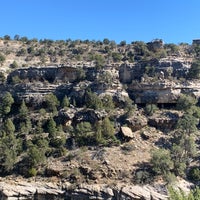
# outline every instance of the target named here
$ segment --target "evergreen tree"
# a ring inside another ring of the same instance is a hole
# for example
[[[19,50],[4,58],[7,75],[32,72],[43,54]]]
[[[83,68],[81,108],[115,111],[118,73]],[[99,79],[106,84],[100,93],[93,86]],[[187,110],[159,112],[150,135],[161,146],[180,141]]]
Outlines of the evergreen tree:
[[[99,144],[104,143],[105,142],[102,136],[102,132],[101,123],[97,122],[95,125],[95,139],[98,145]]]
[[[194,158],[197,152],[195,141],[195,134],[197,130],[197,119],[191,115],[189,114],[184,114],[182,118],[180,118],[177,124],[177,129],[174,131],[172,140],[171,155],[172,160],[174,163],[174,170],[175,174],[181,176],[185,177],[185,172],[190,163],[190,160]]]
[[[0,107],[0,112],[2,115],[6,115],[7,114],[11,111],[11,107],[14,102],[14,100],[12,96],[9,92],[7,92],[3,95],[2,100]]]
[[[51,138],[55,138],[57,134],[57,132],[56,123],[52,117],[47,121],[47,127],[46,125],[47,129],[48,134],[49,132],[49,137]]]
[[[173,187],[169,187],[168,190],[169,196],[169,200],[199,200],[200,198],[200,190],[197,186],[195,189],[190,190],[190,192],[189,193],[185,193],[183,190],[179,189],[174,189]]]
[[[13,168],[16,161],[17,155],[16,149],[11,149],[5,148],[4,151],[4,162],[2,163],[5,171],[8,172],[10,172]]]
[[[70,103],[69,98],[68,100],[67,96],[64,96],[63,100],[62,101],[61,105],[63,108],[68,107],[69,107]]]
[[[198,60],[194,62],[193,62],[190,69],[189,68],[188,78],[195,79],[196,79],[200,78],[200,61]]]
[[[102,136],[106,139],[113,138],[114,136],[115,130],[113,125],[110,121],[108,117],[106,117],[102,122]]]
[[[102,100],[103,107],[104,107],[106,111],[110,111],[114,109],[115,106],[114,105],[112,97],[109,95],[105,95]]]
[[[24,100],[23,99],[19,109],[19,117],[22,119],[27,119],[28,111],[28,109],[26,105]]]
[[[97,109],[101,109],[103,107],[101,99],[94,93],[90,92],[92,91],[87,91],[85,97],[85,103],[88,108]]]
[[[188,111],[189,110],[193,107],[191,106],[195,106],[197,102],[197,99],[194,98],[188,95],[186,95],[182,94],[179,98],[177,102],[177,106],[176,106],[178,110]]]
[[[3,172],[7,172],[6,173],[10,172],[13,168],[16,162],[17,156],[21,151],[22,147],[22,142],[21,144],[20,139],[16,139],[16,135],[15,137],[14,132],[15,129],[13,124],[11,120],[9,118],[4,124],[3,130],[4,128],[4,133],[0,139],[0,159]]]
[[[170,152],[168,150],[162,149],[158,149],[153,151],[152,152],[151,161],[150,161],[152,165],[152,167],[155,172],[156,173],[160,175],[165,175],[169,173],[173,168],[173,162],[171,160]]]
[[[40,120],[37,122],[36,129],[36,133],[39,134],[43,132],[43,126],[42,128],[43,124]]]
[[[3,131],[4,131],[6,135],[10,135],[14,133],[15,131],[15,126],[10,118],[9,118],[7,119],[6,119],[3,125]]]
[[[29,117],[27,117],[27,119],[22,120],[19,125],[19,133],[22,134],[27,134],[31,131],[32,127],[32,125],[31,121]]]
[[[43,149],[38,148],[38,147],[34,145],[32,146],[28,149],[27,156],[29,161],[30,167],[30,168],[39,166],[39,165],[44,163],[45,159],[45,151],[44,153]]]
[[[46,103],[47,110],[51,112],[56,112],[57,110],[57,108],[60,104],[59,100],[57,98],[54,94],[50,93],[51,94],[46,95],[45,99]]]
[[[197,130],[198,121],[195,117],[190,114],[187,114],[187,113],[183,115],[182,118],[180,118],[177,124],[177,129],[181,130],[183,132],[188,135],[192,135],[191,134],[196,132]]]

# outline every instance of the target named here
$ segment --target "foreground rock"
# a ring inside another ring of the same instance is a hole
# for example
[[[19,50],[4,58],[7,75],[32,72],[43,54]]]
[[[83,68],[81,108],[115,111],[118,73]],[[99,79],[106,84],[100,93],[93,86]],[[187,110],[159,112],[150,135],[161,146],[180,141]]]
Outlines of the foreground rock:
[[[77,186],[72,185],[68,183],[57,184],[44,182],[28,182],[24,181],[16,182],[10,182],[6,181],[4,182],[0,182],[0,200],[11,200],[31,199],[35,200],[42,199],[55,199],[59,200],[78,199],[84,200],[89,199],[96,199],[101,200],[105,199],[112,200],[116,199],[121,200],[125,200],[129,199],[134,200],[163,200],[167,199],[167,196],[156,191],[153,187],[149,186],[144,186],[132,185],[126,186],[119,184],[112,186],[108,186],[104,184],[100,184],[90,185],[84,184]]]
[[[61,190],[58,186],[53,184],[54,183],[43,183],[29,182],[21,181],[19,182],[14,182],[10,183],[4,182],[0,182],[0,199],[3,200],[8,200],[28,199],[32,199],[36,200],[37,199],[64,199],[65,195],[65,191]]]

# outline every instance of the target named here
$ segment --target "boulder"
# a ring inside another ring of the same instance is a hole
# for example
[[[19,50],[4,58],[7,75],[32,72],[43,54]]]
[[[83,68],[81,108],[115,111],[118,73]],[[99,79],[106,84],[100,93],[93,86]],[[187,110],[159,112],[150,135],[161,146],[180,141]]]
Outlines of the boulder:
[[[129,140],[133,139],[134,137],[134,135],[132,131],[129,127],[122,126],[121,129],[121,133],[122,139],[126,141]]]
[[[127,119],[126,120],[127,125],[130,127],[133,132],[137,131],[141,129],[146,126],[147,126],[147,118],[145,116],[138,114],[135,115]]]

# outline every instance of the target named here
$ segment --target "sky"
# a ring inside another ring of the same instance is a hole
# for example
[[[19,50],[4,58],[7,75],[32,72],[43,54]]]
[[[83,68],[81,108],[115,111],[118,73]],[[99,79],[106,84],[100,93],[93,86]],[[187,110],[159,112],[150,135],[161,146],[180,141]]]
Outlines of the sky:
[[[25,36],[29,38],[60,40],[72,39],[73,40],[79,39],[84,40],[102,40],[105,38],[116,41],[118,43],[125,40],[128,44],[134,41],[141,41],[148,42],[157,39],[161,39],[166,43],[192,43],[192,39],[200,39],[200,0],[1,0],[0,23],[0,38],[8,34],[12,39],[16,34],[21,37]]]

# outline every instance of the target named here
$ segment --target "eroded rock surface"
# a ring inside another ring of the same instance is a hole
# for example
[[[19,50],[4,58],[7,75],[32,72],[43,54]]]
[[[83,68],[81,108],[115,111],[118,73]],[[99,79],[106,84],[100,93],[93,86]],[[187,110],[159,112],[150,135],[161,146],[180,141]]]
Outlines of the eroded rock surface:
[[[57,199],[61,200],[76,199],[84,200],[89,199],[93,199],[104,200],[104,199],[111,200],[116,200],[114,199],[122,200],[128,200],[126,199],[135,200],[165,200],[168,198],[164,190],[163,194],[162,194],[155,190],[157,189],[147,185],[143,186],[135,185],[129,185],[125,186],[120,184],[114,186],[110,186],[103,184],[95,184],[91,185],[85,184],[81,184],[77,186],[74,186],[66,182],[59,185],[51,183],[43,182],[28,182],[24,181],[8,183],[10,182],[0,182],[0,196],[1,200],[15,200],[30,199],[34,200],[41,199]]]

